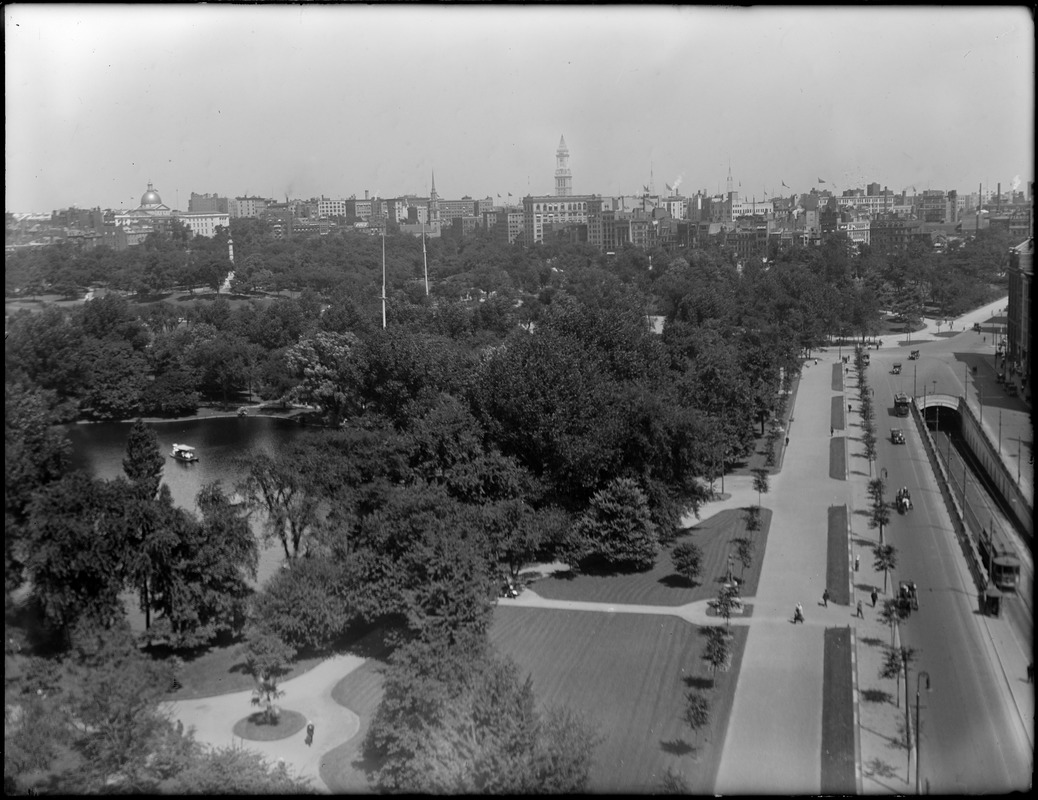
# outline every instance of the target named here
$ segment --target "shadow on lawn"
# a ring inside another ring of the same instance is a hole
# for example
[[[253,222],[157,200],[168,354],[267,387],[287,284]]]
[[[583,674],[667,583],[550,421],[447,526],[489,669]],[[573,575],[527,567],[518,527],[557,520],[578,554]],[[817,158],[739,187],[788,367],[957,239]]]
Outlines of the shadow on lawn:
[[[662,750],[670,754],[679,756],[688,754],[694,752],[695,747],[683,739],[677,739],[669,741],[661,741],[660,745]]]
[[[686,578],[676,573],[672,573],[659,579],[659,583],[670,588],[695,588],[701,585],[701,582],[695,581],[690,581]]]

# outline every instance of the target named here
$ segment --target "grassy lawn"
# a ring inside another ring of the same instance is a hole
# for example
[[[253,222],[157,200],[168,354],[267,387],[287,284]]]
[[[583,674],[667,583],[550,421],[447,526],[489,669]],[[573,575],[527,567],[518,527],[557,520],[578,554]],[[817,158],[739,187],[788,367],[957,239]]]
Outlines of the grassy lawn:
[[[821,768],[821,793],[828,795],[854,795],[857,790],[855,770],[855,735],[856,727],[853,710],[852,659],[852,645],[849,627],[826,629],[824,637],[824,655]]]
[[[306,724],[306,720],[303,715],[295,711],[282,709],[279,720],[277,724],[268,724],[265,720],[263,712],[256,712],[238,721],[233,728],[234,735],[247,740],[260,741],[269,741],[285,739],[302,730]]]
[[[830,439],[830,465],[829,474],[831,478],[838,480],[846,480],[847,466],[847,449],[848,437],[835,437]]]
[[[695,526],[673,544],[691,540],[703,549],[703,563],[699,583],[690,585],[674,572],[669,554],[674,545],[664,548],[652,569],[642,572],[619,574],[575,574],[568,571],[536,580],[532,588],[543,597],[552,599],[633,604],[678,606],[715,597],[726,577],[728,554],[736,552],[732,540],[744,537],[756,542],[752,565],[744,571],[738,559],[734,559],[733,572],[742,584],[742,596],[755,595],[766,546],[771,514],[769,509],[761,508],[762,529],[753,533],[746,531],[743,510],[724,511]]]
[[[827,553],[827,566],[826,585],[831,593],[831,602],[840,605],[850,605],[848,550],[848,531],[847,508],[843,505],[828,507]]]
[[[245,671],[245,662],[240,650],[240,643],[221,646],[213,646],[195,656],[183,658],[183,667],[178,676],[180,688],[166,695],[165,700],[186,700],[254,689],[255,685],[253,678]],[[311,669],[327,656],[311,656],[298,659],[292,663],[290,671],[281,680],[288,680]]]
[[[593,722],[602,740],[597,749],[588,787],[591,792],[650,792],[657,789],[668,767],[681,776],[696,794],[712,792],[746,634],[744,629],[735,629],[733,668],[714,677],[701,655],[705,639],[696,627],[668,617],[498,607],[490,637],[496,646],[519,664],[521,672],[531,674],[538,701],[543,706],[567,705]],[[682,720],[684,693],[691,687],[706,693],[711,709],[709,728],[694,734]]]

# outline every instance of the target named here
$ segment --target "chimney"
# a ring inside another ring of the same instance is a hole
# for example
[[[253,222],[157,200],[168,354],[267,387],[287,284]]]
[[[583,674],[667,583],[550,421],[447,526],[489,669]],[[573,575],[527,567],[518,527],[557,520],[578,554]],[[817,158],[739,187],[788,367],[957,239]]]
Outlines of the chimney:
[[[369,191],[366,189],[365,188],[364,195],[364,199],[367,200],[369,199]]]
[[[999,211],[1001,210],[1001,185],[999,181],[997,184],[997,191],[996,210]]]

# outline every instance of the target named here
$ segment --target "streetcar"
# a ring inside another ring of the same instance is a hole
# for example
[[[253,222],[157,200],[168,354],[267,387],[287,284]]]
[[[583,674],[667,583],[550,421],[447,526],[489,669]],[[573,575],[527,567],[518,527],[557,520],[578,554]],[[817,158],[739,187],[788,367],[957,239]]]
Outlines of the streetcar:
[[[903,417],[909,416],[910,412],[910,400],[907,394],[903,393],[897,393],[894,398],[894,406],[896,416]]]
[[[1000,590],[1006,592],[1016,592],[1020,577],[1020,561],[1015,552],[1002,541],[1001,534],[994,532],[990,532],[985,529],[978,540],[978,547],[983,564],[987,570],[990,581]]]

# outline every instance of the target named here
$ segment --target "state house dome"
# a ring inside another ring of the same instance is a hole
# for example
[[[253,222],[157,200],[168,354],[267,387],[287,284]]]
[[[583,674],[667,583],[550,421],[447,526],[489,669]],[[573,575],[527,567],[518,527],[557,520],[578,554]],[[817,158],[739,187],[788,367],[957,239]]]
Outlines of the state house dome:
[[[140,205],[141,207],[162,205],[162,202],[160,196],[153,188],[152,184],[149,181],[147,191],[142,196]]]

